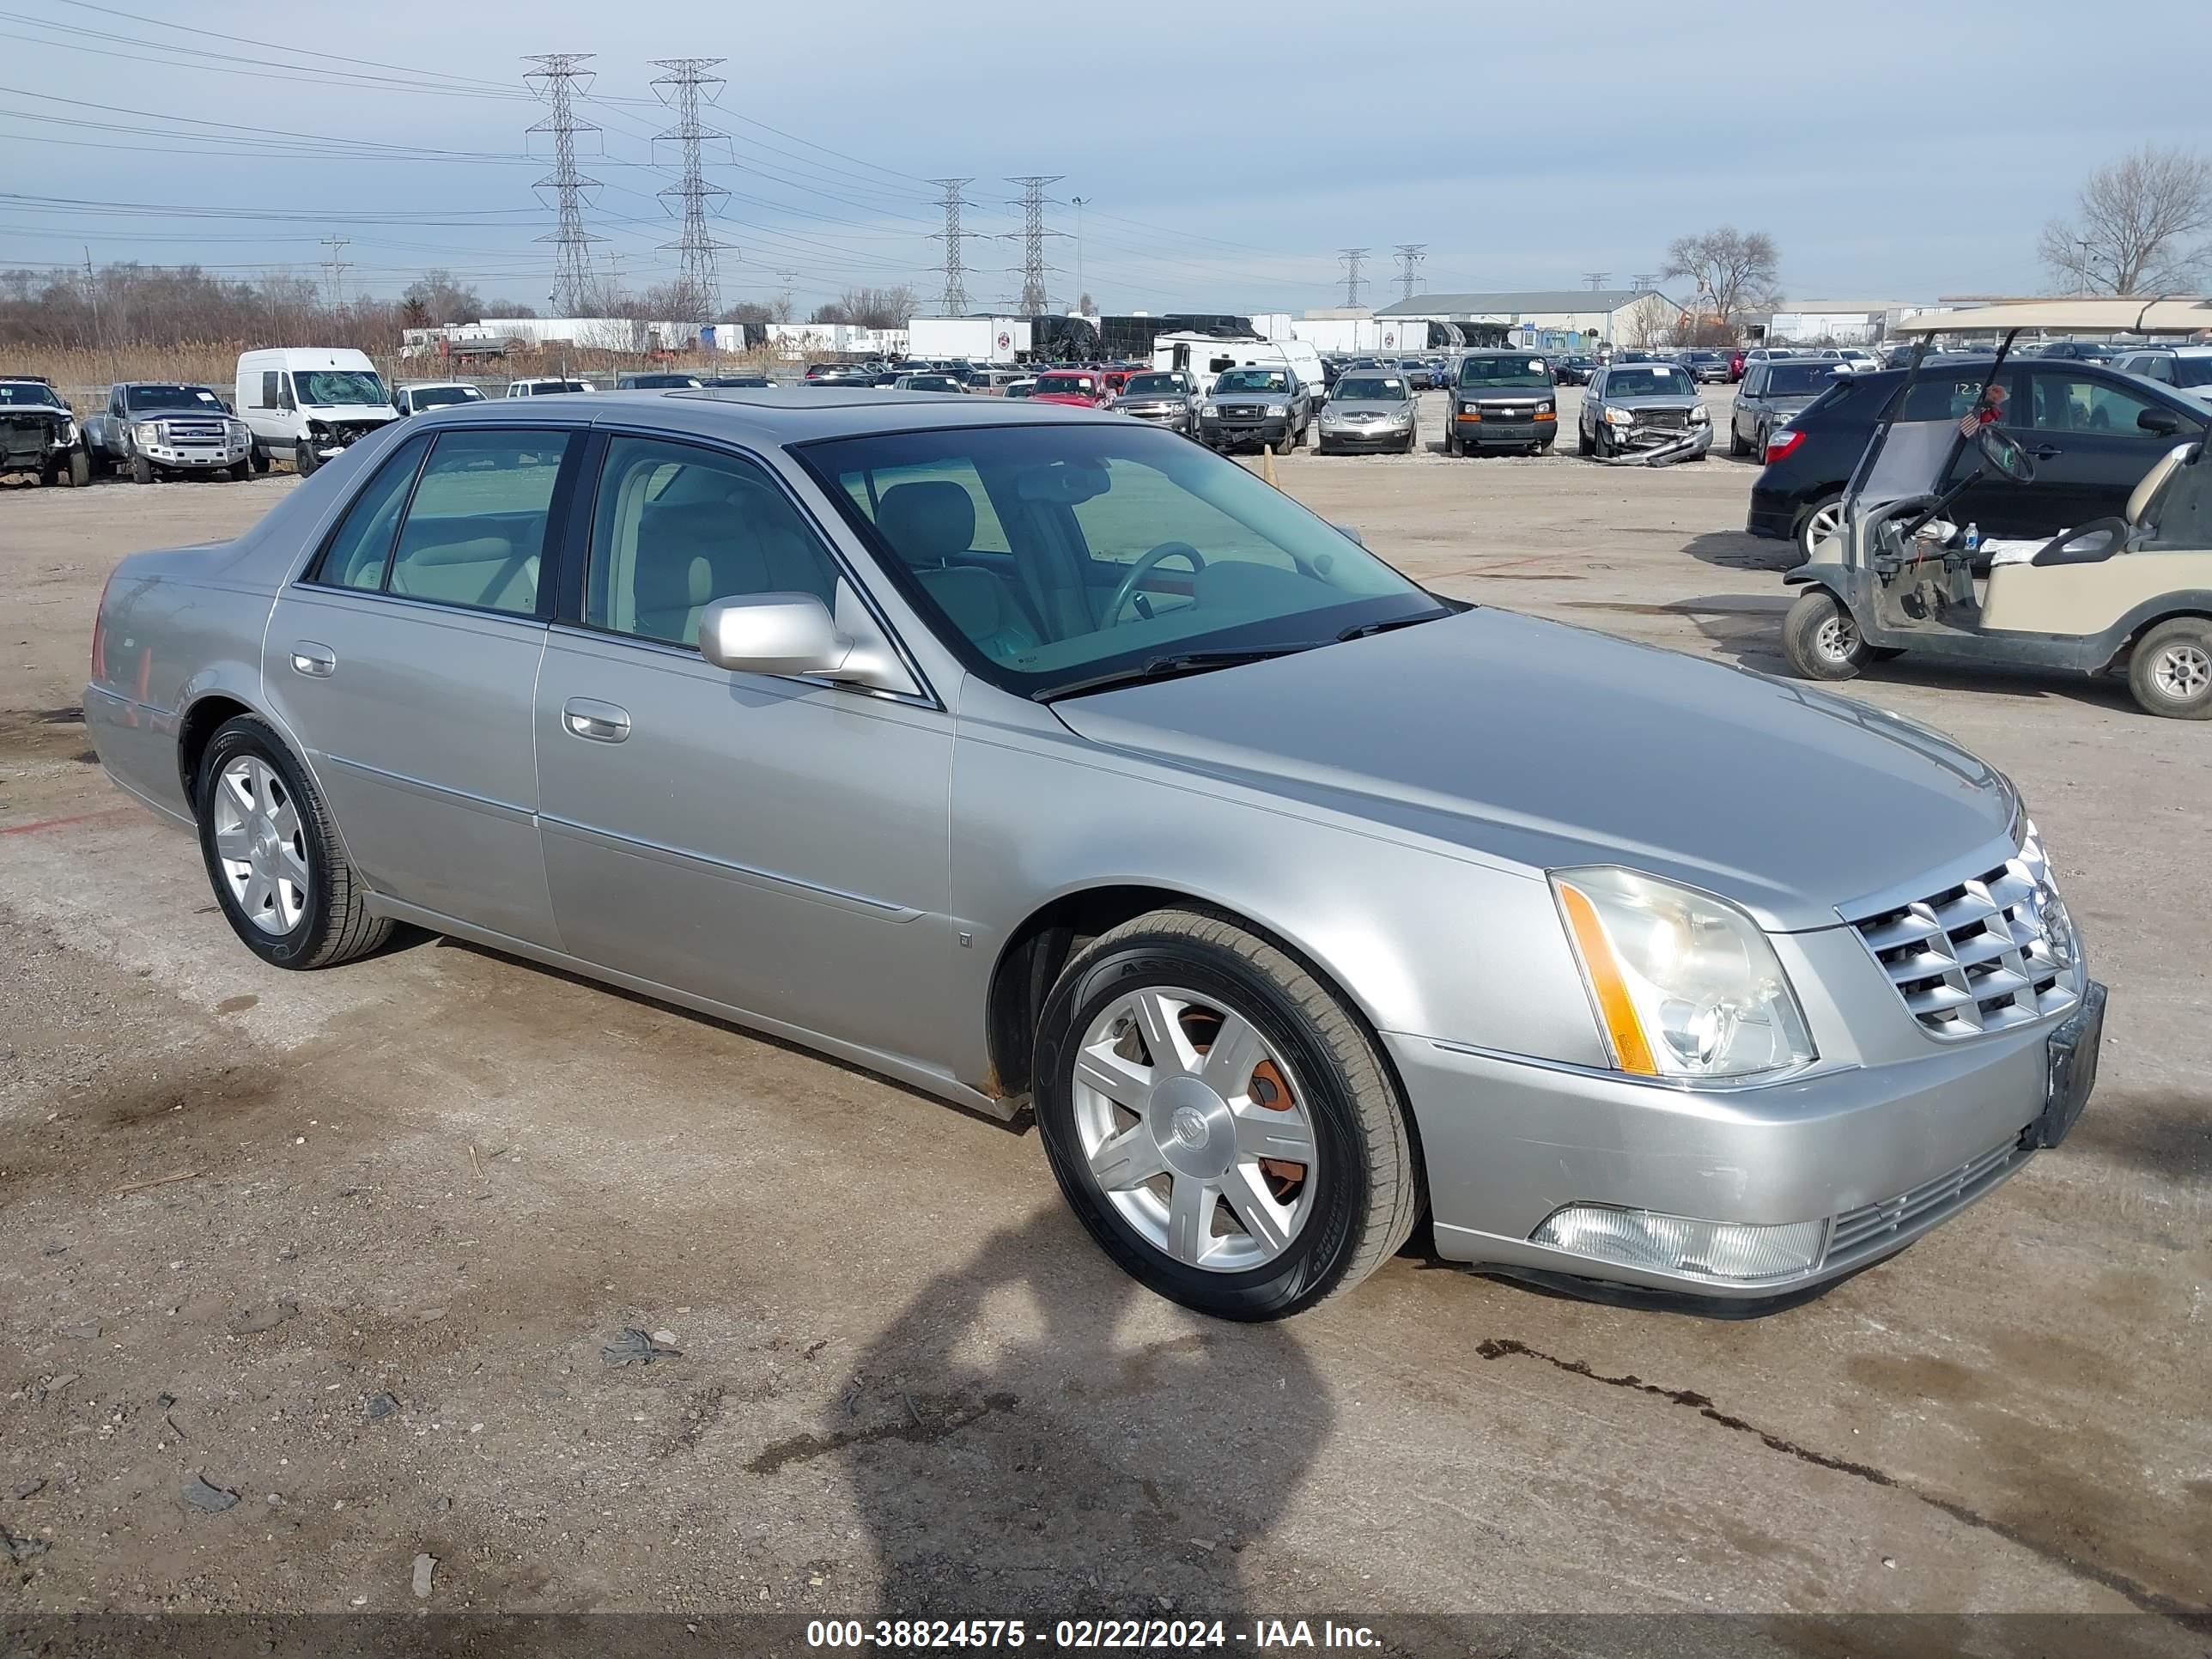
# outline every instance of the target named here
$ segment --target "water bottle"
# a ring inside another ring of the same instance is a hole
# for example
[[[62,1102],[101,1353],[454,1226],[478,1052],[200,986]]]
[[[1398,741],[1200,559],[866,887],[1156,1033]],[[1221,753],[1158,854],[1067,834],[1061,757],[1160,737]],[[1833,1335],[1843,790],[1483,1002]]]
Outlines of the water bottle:
[[[1964,549],[1971,555],[1978,552],[1981,544],[1981,535],[1977,523],[1971,521],[1965,532]]]

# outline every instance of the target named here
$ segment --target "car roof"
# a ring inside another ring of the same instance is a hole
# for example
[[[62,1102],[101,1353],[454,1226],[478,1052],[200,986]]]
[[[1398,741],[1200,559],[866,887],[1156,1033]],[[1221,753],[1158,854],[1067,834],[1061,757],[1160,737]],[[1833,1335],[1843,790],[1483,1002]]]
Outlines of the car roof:
[[[570,394],[525,419],[574,424],[648,424],[665,433],[720,439],[758,447],[780,447],[884,432],[997,424],[1048,424],[1086,417],[1057,406],[1037,408],[958,393],[912,393],[889,388],[857,387],[802,392],[796,387],[646,390]],[[519,418],[514,410],[496,408],[488,402],[445,407],[419,418],[432,426],[510,423]]]

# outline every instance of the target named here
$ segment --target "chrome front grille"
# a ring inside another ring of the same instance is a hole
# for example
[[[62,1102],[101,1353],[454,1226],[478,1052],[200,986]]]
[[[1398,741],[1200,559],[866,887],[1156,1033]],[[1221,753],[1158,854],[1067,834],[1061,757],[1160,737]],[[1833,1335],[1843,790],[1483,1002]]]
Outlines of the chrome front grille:
[[[1664,429],[1682,429],[1688,424],[1688,411],[1678,410],[1646,410],[1633,411],[1636,424],[1643,427]]]
[[[1972,1201],[2003,1177],[2030,1154],[2014,1137],[1962,1165],[1896,1197],[1838,1214],[1832,1222],[1824,1264],[1832,1265],[1857,1255],[1870,1253],[1902,1231],[1916,1229]]]
[[[1922,899],[1855,920],[1854,925],[1917,1020],[1935,1036],[1953,1040],[2002,1030],[2064,1012],[2079,1000],[2081,981],[2078,947],[2071,921],[2052,886],[2042,849],[2032,835],[2011,860]]]
[[[206,420],[172,420],[161,422],[163,432],[170,443],[221,444],[226,441],[227,430],[224,422]]]

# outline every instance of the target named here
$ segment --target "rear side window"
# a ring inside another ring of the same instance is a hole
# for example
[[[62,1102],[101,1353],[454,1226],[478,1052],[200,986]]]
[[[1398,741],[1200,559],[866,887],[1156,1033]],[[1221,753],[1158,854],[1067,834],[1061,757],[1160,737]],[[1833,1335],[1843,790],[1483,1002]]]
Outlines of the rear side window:
[[[264,371],[261,376],[261,388],[258,406],[274,409],[279,403],[279,374],[276,371]]]
[[[453,430],[440,434],[404,515],[387,583],[388,592],[407,597],[517,615],[537,613],[543,558],[552,503],[569,435],[557,431]]]
[[[407,493],[429,443],[427,436],[417,436],[403,444],[378,471],[349,506],[326,547],[313,581],[362,591],[377,591],[383,586],[385,573]]]

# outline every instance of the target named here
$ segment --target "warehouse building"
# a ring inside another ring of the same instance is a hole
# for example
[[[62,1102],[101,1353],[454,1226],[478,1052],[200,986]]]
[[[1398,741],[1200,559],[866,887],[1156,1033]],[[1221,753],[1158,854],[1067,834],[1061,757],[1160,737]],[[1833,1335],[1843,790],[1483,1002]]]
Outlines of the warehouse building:
[[[1420,295],[1377,309],[1374,316],[1387,329],[1398,325],[1397,349],[1418,349],[1449,343],[1443,325],[1457,325],[1466,344],[1508,343],[1553,349],[1656,343],[1686,318],[1683,307],[1654,289],[1581,289]],[[1424,338],[1411,337],[1422,324],[1429,325]]]

